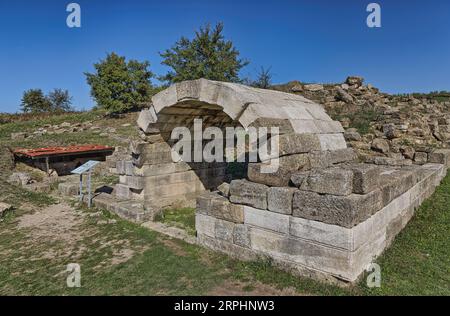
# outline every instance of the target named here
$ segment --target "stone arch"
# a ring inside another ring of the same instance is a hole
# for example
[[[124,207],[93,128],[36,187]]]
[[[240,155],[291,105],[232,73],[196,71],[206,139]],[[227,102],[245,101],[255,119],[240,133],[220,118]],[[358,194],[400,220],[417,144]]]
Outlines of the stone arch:
[[[129,176],[121,185],[126,187],[119,190],[132,198],[143,199],[146,204],[164,200],[162,206],[170,204],[172,200],[192,200],[198,192],[214,188],[223,182],[230,181],[230,176],[226,172],[226,163],[198,163],[172,162],[170,136],[174,127],[187,127],[191,129],[196,118],[203,118],[203,129],[211,126],[223,128],[240,126],[247,130],[250,126],[261,127],[279,127],[280,133],[287,135],[308,135],[307,142],[311,141],[314,146],[307,150],[326,151],[334,151],[346,148],[342,126],[328,116],[322,106],[301,96],[270,90],[253,88],[240,84],[199,79],[177,83],[155,95],[149,107],[141,112],[137,122],[142,132],[143,141],[138,144],[131,144],[133,158],[129,170]],[[287,155],[298,153],[295,146],[304,146],[296,139],[293,146],[289,145]],[[278,183],[279,174],[274,174],[270,180],[273,185]],[[259,169],[254,166],[252,176],[258,181],[262,180],[256,175]],[[289,157],[288,167],[297,166],[298,162],[292,164]],[[285,179],[289,173],[283,169],[282,174]]]

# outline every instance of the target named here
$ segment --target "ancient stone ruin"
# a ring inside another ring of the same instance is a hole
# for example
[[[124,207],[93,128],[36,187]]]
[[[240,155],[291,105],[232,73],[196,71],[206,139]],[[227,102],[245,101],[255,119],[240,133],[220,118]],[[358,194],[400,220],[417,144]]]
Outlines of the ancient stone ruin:
[[[257,89],[238,84],[211,81],[202,79],[176,84],[154,96],[150,107],[140,114],[138,124],[142,131],[142,142],[130,144],[132,155],[129,160],[117,162],[116,172],[122,176],[115,190],[118,199],[133,200],[142,203],[144,218],[151,218],[163,207],[190,205],[196,200],[196,220],[197,240],[202,245],[241,259],[270,258],[278,265],[295,273],[333,280],[355,282],[365,269],[392,241],[410,220],[418,206],[434,192],[450,165],[449,151],[442,149],[427,153],[425,165],[409,164],[394,166],[361,163],[355,151],[347,147],[341,123],[331,119],[322,106],[301,96],[277,91]],[[247,178],[230,180],[226,163],[196,163],[173,161],[170,134],[175,127],[184,126],[191,128],[195,118],[203,118],[204,127],[215,126],[223,128],[231,126],[252,127],[278,127],[280,131],[279,140],[279,159],[279,169],[274,173],[261,173],[261,167],[271,161],[260,161],[248,164]]]

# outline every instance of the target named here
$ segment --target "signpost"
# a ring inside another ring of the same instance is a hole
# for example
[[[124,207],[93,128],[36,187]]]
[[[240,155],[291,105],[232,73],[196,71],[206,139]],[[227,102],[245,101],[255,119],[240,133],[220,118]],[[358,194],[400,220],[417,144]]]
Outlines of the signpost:
[[[78,174],[80,177],[80,185],[79,190],[80,200],[81,204],[83,200],[83,174],[88,174],[88,184],[87,182],[88,190],[88,207],[90,208],[92,203],[91,188],[91,177],[92,171],[95,166],[101,162],[97,161],[90,160],[72,171],[70,172],[73,174]]]

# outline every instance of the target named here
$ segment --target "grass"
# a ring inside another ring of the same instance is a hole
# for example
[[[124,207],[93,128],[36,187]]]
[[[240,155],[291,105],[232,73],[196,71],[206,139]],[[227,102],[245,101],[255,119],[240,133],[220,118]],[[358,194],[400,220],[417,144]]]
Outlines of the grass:
[[[377,261],[382,270],[382,288],[370,289],[365,286],[365,280],[350,288],[340,288],[305,278],[298,278],[275,268],[270,261],[240,262],[223,255],[181,241],[170,239],[132,223],[118,219],[115,225],[98,225],[95,218],[88,217],[82,228],[87,234],[73,249],[91,249],[76,261],[82,267],[82,287],[72,289],[65,286],[65,267],[71,261],[71,257],[47,259],[37,258],[39,253],[50,248],[64,250],[64,244],[48,242],[33,243],[25,233],[15,229],[15,220],[10,220],[0,224],[0,253],[9,250],[8,255],[3,255],[0,260],[0,294],[71,295],[203,295],[231,280],[241,282],[243,292],[250,291],[258,284],[267,284],[275,289],[292,288],[299,294],[318,295],[450,295],[450,248],[448,234],[450,226],[450,175],[448,175],[432,197],[422,205],[404,231],[398,236],[393,244]],[[113,241],[128,241],[132,249],[139,249],[130,260],[116,265],[103,265],[116,249]],[[193,230],[193,209],[184,209],[177,212],[172,210],[165,213],[164,221],[181,224]],[[33,196],[19,195],[35,205],[46,205],[52,201]],[[101,218],[116,218],[105,211]],[[86,210],[80,212],[95,212]]]
[[[180,209],[169,209],[165,210],[158,216],[156,220],[167,224],[173,226],[184,229],[191,235],[195,236],[195,209],[191,208],[184,208]]]

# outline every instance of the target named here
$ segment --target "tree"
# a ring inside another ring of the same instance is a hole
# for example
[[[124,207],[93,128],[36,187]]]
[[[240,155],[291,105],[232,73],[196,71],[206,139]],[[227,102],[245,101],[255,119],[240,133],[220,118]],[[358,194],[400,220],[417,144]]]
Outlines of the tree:
[[[173,69],[160,79],[171,83],[202,78],[221,81],[240,82],[239,75],[239,71],[249,63],[239,58],[239,52],[233,45],[232,41],[226,41],[222,33],[223,29],[223,23],[218,23],[213,30],[209,24],[208,24],[195,33],[195,37],[192,41],[185,37],[181,37],[172,48],[167,50],[160,54],[163,59],[162,64],[167,65]]]
[[[71,104],[72,106],[72,98],[67,90],[57,89],[55,89],[49,93],[47,97],[48,102],[50,103],[51,109],[52,111],[63,112],[71,111],[72,109]]]
[[[21,102],[21,107],[23,112],[29,113],[44,112],[49,112],[51,109],[51,105],[47,98],[44,95],[41,89],[31,89],[24,92]]]
[[[148,69],[150,66],[149,61],[139,62],[135,60],[126,61],[125,57],[119,56],[115,53],[107,54],[106,59],[94,64],[96,72],[93,74],[85,73],[88,83],[91,87],[91,95],[97,101],[98,106],[114,113],[119,113],[139,108],[146,102],[149,101],[152,94],[153,88],[150,79],[155,75]]]
[[[253,80],[252,86],[259,88],[266,89],[268,89],[272,83],[272,78],[271,67],[267,68],[261,67],[261,68],[257,75],[257,78],[254,82]]]

